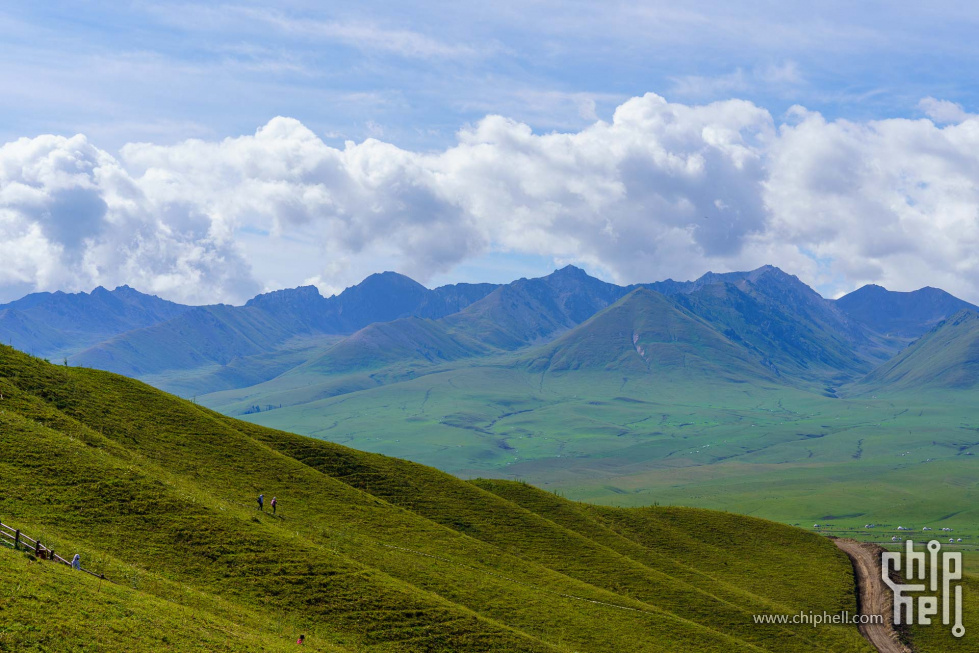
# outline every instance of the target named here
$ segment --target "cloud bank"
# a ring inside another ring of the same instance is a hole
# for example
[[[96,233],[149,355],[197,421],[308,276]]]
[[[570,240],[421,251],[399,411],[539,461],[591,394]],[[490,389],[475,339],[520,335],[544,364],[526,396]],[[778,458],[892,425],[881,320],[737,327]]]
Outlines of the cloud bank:
[[[25,138],[0,146],[0,287],[75,290],[125,284],[185,302],[241,301],[262,289],[311,281],[330,293],[380,269],[396,269],[423,281],[490,252],[530,254],[581,264],[620,283],[694,277],[706,271],[745,269],[771,262],[832,293],[873,282],[900,290],[934,284],[975,302],[979,296],[979,118],[951,104],[928,98],[921,105],[931,119],[893,119],[858,123],[832,119],[796,106],[779,122],[765,109],[742,99],[688,106],[649,94],[621,103],[610,121],[597,121],[578,132],[537,134],[524,124],[495,115],[460,130],[454,145],[438,152],[414,152],[374,139],[333,148],[295,119],[278,117],[250,135],[218,141],[188,140],[174,145],[128,144],[115,157],[81,136]]]

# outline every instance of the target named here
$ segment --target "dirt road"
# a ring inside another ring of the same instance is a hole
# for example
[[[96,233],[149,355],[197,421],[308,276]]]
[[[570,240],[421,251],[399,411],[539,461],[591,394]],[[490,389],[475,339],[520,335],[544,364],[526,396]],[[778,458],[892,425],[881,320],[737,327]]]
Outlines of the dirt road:
[[[900,642],[892,624],[892,602],[893,596],[890,590],[884,583],[881,576],[879,548],[873,545],[864,544],[848,539],[836,539],[835,544],[848,555],[854,566],[859,595],[860,614],[879,614],[884,616],[884,624],[865,624],[859,626],[860,633],[881,653],[912,653]]]

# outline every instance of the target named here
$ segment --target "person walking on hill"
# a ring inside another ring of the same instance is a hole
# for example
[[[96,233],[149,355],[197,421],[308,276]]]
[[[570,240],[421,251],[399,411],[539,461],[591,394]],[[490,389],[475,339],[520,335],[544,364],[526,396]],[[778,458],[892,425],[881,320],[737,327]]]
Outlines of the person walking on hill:
[[[305,643],[305,635],[303,634],[302,633],[296,643],[299,645],[304,645]]]
[[[260,511],[264,511],[264,494],[259,494],[257,500]]]
[[[71,568],[74,570],[81,570],[80,555],[76,553],[73,558],[71,564]]]
[[[273,515],[274,517],[276,513],[277,503],[277,498],[273,497],[270,504],[272,509]]]

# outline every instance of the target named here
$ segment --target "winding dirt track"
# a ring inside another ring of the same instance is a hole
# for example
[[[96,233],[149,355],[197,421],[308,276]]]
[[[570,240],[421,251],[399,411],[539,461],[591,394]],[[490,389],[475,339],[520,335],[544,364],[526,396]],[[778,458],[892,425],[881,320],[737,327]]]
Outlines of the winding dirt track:
[[[859,594],[860,614],[879,614],[883,616],[884,624],[863,624],[859,626],[860,633],[881,653],[913,653],[900,642],[892,623],[892,594],[881,578],[879,547],[865,544],[849,539],[837,539],[834,544],[848,555],[853,565]]]

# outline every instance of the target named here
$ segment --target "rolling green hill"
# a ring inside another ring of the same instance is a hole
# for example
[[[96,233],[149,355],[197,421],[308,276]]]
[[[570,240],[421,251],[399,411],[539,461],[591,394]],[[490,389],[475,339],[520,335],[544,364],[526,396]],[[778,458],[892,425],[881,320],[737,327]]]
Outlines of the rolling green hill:
[[[131,380],[103,372],[54,366],[5,348],[0,349],[0,517],[65,554],[81,552],[85,566],[104,573],[114,584],[99,588],[95,579],[0,548],[0,568],[9,579],[0,590],[0,648],[19,650],[173,649],[280,650],[305,631],[312,650],[364,651],[870,651],[853,627],[763,626],[752,623],[752,613],[855,609],[850,563],[829,541],[797,529],[743,516],[680,508],[615,509],[576,504],[525,485],[503,481],[465,482],[428,467],[236,421]],[[256,511],[254,497],[260,492],[280,498],[278,515]],[[71,611],[43,609],[46,603],[69,595]]]

